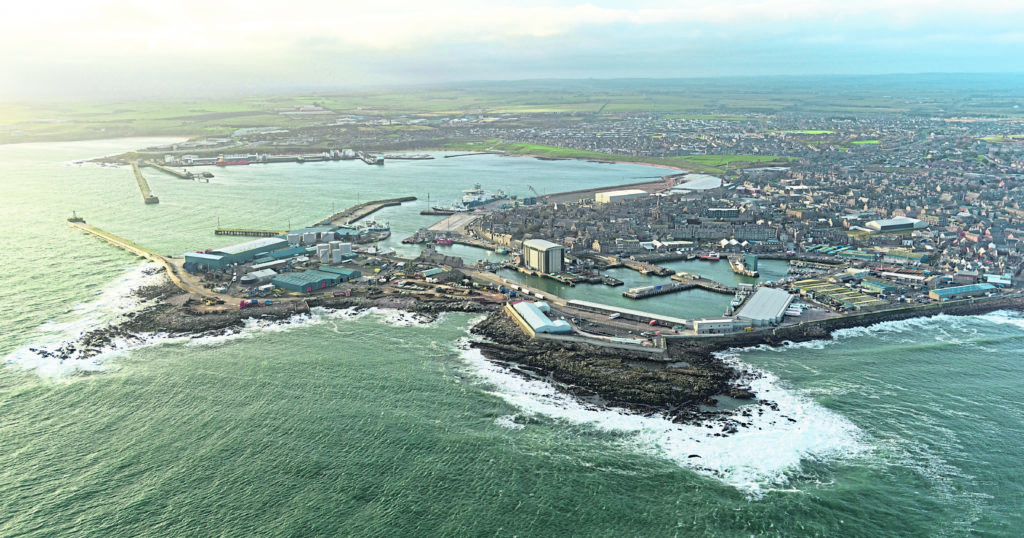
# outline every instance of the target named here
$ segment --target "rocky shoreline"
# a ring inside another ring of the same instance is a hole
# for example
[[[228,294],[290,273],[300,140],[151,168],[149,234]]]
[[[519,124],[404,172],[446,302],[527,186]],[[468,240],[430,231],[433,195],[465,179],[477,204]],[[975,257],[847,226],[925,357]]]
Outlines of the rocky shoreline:
[[[602,407],[616,407],[647,415],[660,415],[678,423],[704,422],[722,413],[712,410],[721,396],[746,400],[755,399],[754,395],[745,384],[754,375],[750,372],[736,370],[709,352],[700,351],[696,353],[676,356],[677,363],[652,362],[644,353],[576,343],[561,343],[527,338],[513,322],[499,312],[495,312],[472,328],[472,333],[486,339],[472,343],[487,359],[496,362],[525,377],[544,380],[585,402]]]
[[[242,329],[248,319],[282,320],[307,313],[312,306],[335,310],[381,308],[413,312],[431,320],[443,312],[490,313],[470,331],[481,338],[471,343],[484,357],[525,378],[542,380],[586,403],[601,408],[619,408],[649,416],[661,416],[678,423],[709,425],[721,421],[721,436],[734,433],[745,424],[729,418],[733,412],[716,409],[719,399],[751,400],[758,404],[739,411],[744,416],[778,409],[773,402],[757,398],[748,385],[760,375],[755,371],[739,370],[715,354],[730,348],[830,338],[835,330],[887,321],[945,313],[965,315],[989,312],[999,309],[1021,307],[1021,299],[1010,301],[988,301],[909,316],[907,312],[841,318],[824,325],[782,327],[770,333],[742,335],[738,338],[669,338],[666,356],[654,362],[644,352],[529,338],[494,304],[448,299],[426,300],[385,295],[365,297],[310,297],[303,300],[276,301],[274,305],[244,310],[228,309],[200,314],[184,306],[186,296],[170,282],[135,289],[133,295],[148,305],[138,311],[124,314],[122,320],[88,332],[54,349],[30,348],[41,356],[62,360],[88,359],[123,344],[143,344],[146,335],[159,334],[174,337],[198,337],[223,335]]]

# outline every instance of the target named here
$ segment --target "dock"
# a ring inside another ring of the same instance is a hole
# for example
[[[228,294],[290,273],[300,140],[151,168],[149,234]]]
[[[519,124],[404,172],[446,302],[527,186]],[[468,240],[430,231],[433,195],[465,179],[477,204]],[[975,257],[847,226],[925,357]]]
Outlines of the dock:
[[[632,260],[624,260],[620,263],[625,267],[639,272],[644,275],[667,276],[671,276],[675,274],[675,271],[669,268],[663,267],[640,261]]]
[[[288,232],[284,230],[269,230],[247,229],[223,228],[217,228],[214,235],[233,236],[258,237],[275,237],[284,235]]]
[[[637,288],[633,288],[622,293],[623,297],[635,300],[693,289],[699,287],[696,283],[690,282],[675,282],[667,285],[654,285]]]
[[[688,283],[692,284],[694,288],[699,288],[716,293],[727,294],[734,294],[739,291],[739,287],[732,287],[710,279],[704,278],[694,278],[694,276],[689,274],[676,274],[671,277],[672,280],[683,283]]]
[[[368,165],[384,165],[384,158],[380,156],[376,156],[368,153],[360,152],[358,154],[358,158]]]
[[[346,225],[351,224],[383,208],[401,205],[403,203],[418,200],[413,196],[372,201],[361,203],[339,212],[313,225],[314,227],[328,223],[332,225]]]
[[[138,160],[132,163],[132,168],[135,176],[143,199],[145,204],[158,204],[159,201],[158,197],[152,195],[150,188],[141,171]]]

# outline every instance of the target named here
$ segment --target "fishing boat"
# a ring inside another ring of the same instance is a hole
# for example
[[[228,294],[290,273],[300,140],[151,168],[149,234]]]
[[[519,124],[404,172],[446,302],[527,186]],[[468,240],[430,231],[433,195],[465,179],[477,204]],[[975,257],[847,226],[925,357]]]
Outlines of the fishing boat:
[[[702,254],[698,256],[699,259],[709,261],[718,261],[721,257],[719,253],[715,252],[711,252],[707,254]]]

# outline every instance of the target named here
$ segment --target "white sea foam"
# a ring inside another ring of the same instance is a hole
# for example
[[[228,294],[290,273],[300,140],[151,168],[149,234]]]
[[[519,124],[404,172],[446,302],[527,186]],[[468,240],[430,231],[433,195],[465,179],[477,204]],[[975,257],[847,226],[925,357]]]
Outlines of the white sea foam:
[[[155,263],[145,263],[127,271],[101,292],[95,300],[74,305],[68,313],[70,319],[55,320],[44,323],[38,329],[39,335],[35,342],[19,348],[3,359],[5,364],[36,371],[39,375],[49,378],[57,378],[77,372],[86,372],[100,370],[104,361],[113,355],[129,347],[144,345],[151,339],[150,335],[140,335],[136,338],[114,338],[108,347],[86,358],[80,349],[63,360],[49,355],[62,347],[79,341],[86,333],[125,320],[126,316],[147,306],[148,302],[141,299],[133,293],[138,288],[165,283],[166,277]]]
[[[4,358],[4,364],[34,371],[43,378],[57,379],[84,372],[101,371],[108,367],[109,359],[139,348],[164,344],[185,344],[191,346],[220,345],[234,340],[250,338],[262,333],[288,331],[315,325],[360,319],[368,316],[388,325],[403,327],[423,327],[444,320],[443,314],[432,319],[421,314],[392,309],[369,308],[365,309],[350,308],[337,310],[315,307],[307,314],[299,314],[283,319],[248,318],[242,321],[244,326],[207,334],[189,335],[174,335],[166,333],[140,333],[127,338],[112,338],[108,345],[86,356],[81,348],[61,359],[56,355],[57,351],[70,345],[76,346],[86,333],[124,321],[127,315],[148,306],[148,302],[139,299],[133,292],[138,288],[162,283],[167,279],[156,264],[146,263],[127,272],[103,291],[95,301],[75,305],[69,313],[71,320],[46,322],[38,328],[42,334],[36,342],[23,346]]]
[[[724,417],[699,425],[680,425],[662,417],[650,417],[612,408],[603,408],[588,404],[559,391],[550,383],[525,378],[485,359],[480,351],[469,347],[467,338],[459,344],[464,359],[476,375],[490,387],[491,392],[505,400],[527,415],[541,415],[607,431],[631,433],[631,444],[644,452],[667,458],[679,465],[719,479],[755,497],[762,495],[766,488],[786,484],[791,473],[798,473],[801,460],[816,460],[857,455],[867,449],[860,431],[853,423],[794,391],[782,387],[771,373],[758,371],[749,384],[758,397],[776,403],[777,410],[758,404],[742,407]],[[723,435],[727,420],[743,424],[733,435]],[[722,358],[750,372],[754,370],[731,355]],[[749,417],[742,414],[744,409],[752,411]]]
[[[518,415],[514,414],[510,415],[504,415],[496,418],[494,422],[498,425],[509,429],[516,430],[521,430],[525,428],[525,425],[515,422]]]

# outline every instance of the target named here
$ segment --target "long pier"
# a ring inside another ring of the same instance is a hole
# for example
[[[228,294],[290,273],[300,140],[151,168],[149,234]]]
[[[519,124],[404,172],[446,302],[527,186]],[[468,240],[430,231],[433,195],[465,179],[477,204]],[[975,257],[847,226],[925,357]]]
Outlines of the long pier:
[[[229,228],[217,228],[214,235],[235,236],[258,237],[275,237],[283,235],[288,231],[276,230],[239,229]]]
[[[134,161],[132,164],[132,168],[135,176],[143,199],[145,204],[158,204],[159,201],[158,197],[152,195],[150,188],[141,171],[138,161]]]
[[[317,226],[327,223],[334,225],[347,225],[355,222],[385,207],[397,206],[403,203],[418,200],[413,196],[412,196],[364,202],[339,212],[313,225]]]
[[[168,174],[172,175],[180,179],[186,179],[190,180],[196,178],[191,172],[185,171],[181,171],[164,166],[153,161],[147,161],[143,164],[150,166]]]
[[[98,238],[114,246],[136,255],[150,260],[163,266],[172,282],[181,289],[190,293],[209,294],[208,290],[196,289],[183,282],[178,273],[178,269],[168,258],[129,240],[83,222],[73,222],[69,221],[69,225],[85,233]]]

